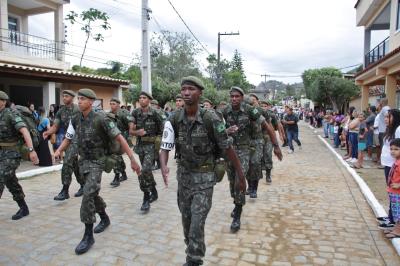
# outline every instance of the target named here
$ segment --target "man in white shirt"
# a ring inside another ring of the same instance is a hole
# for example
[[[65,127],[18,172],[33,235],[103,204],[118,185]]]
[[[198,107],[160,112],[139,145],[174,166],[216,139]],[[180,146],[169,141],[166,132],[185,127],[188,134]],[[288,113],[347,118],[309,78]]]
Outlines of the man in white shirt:
[[[378,126],[379,135],[379,139],[380,147],[384,146],[383,145],[383,139],[386,131],[385,116],[390,109],[390,108],[388,105],[388,99],[386,98],[381,98],[379,104],[381,108],[379,115]]]

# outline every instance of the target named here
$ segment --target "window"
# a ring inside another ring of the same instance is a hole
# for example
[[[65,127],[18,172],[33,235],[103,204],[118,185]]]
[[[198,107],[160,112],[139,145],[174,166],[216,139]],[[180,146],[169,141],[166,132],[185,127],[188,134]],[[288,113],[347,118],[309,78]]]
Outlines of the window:
[[[8,27],[10,31],[18,31],[18,19],[13,17],[8,17]]]
[[[396,26],[396,30],[400,30],[400,0],[398,0],[397,3],[397,19]]]

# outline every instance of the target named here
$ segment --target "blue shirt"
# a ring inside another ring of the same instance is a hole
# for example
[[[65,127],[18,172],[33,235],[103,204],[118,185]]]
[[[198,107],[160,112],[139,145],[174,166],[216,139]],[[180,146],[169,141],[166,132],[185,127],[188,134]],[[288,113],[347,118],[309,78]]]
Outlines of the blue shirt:
[[[37,128],[39,132],[46,130],[48,125],[50,124],[50,120],[47,118],[42,118],[40,121],[39,126],[38,124]]]

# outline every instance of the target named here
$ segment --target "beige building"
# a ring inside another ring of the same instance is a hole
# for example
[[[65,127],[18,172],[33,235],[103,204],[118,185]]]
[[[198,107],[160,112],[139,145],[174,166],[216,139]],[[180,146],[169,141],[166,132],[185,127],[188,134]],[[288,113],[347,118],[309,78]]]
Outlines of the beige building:
[[[389,105],[394,108],[399,106],[399,96],[397,93],[397,85],[399,84],[400,62],[400,9],[398,0],[358,0],[355,6],[356,10],[356,25],[364,27],[364,69],[358,73],[355,78],[355,83],[362,87],[361,102],[361,109],[363,110],[367,108],[369,101],[370,91],[372,86],[383,85],[385,93],[389,101]],[[378,30],[388,30],[390,34],[375,47],[371,47],[371,33]]]
[[[36,107],[43,106],[48,109],[51,104],[61,104],[61,91],[65,89],[79,90],[81,88],[86,87],[94,89],[99,99],[99,104],[103,103],[104,108],[107,109],[109,100],[113,97],[123,98],[121,85],[125,86],[129,84],[128,81],[99,76],[75,73],[68,71],[69,65],[65,60],[64,20],[63,5],[69,3],[69,0],[0,0],[0,89],[8,93],[15,104],[26,105],[33,102]],[[54,13],[54,25],[48,30],[54,32],[54,40],[32,35],[29,30],[29,16],[43,14],[46,13]]]

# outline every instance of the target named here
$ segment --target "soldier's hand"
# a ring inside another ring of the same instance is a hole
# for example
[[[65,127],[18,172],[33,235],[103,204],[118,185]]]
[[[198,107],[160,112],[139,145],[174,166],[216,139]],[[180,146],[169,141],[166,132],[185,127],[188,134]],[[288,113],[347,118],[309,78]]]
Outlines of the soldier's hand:
[[[141,174],[141,168],[137,162],[135,161],[137,160],[131,160],[131,166],[132,170],[134,170],[138,176]]]
[[[46,140],[49,136],[50,135],[48,131],[44,131],[46,132],[43,132],[43,138]]]
[[[166,165],[165,167],[161,167],[162,176],[164,181],[164,183],[167,189],[168,185],[169,169]]]
[[[36,152],[34,151],[33,151],[29,153],[30,160],[36,165],[39,164],[39,159]]]
[[[54,157],[56,160],[60,160],[61,152],[57,149],[54,153]]]
[[[226,133],[229,135],[229,134],[233,134],[238,131],[238,127],[235,125],[232,126],[226,129]]]
[[[285,137],[281,135],[280,136],[280,140],[283,142],[285,142]]]
[[[236,191],[238,191],[242,193],[245,193],[246,189],[246,178],[244,177],[240,178],[239,178],[238,182],[236,182],[235,187]]]
[[[137,130],[136,133],[137,136],[144,136],[146,133],[147,132],[143,129],[139,129],[141,130]]]
[[[280,148],[279,147],[275,147],[274,149],[274,153],[281,162],[283,157],[283,156]]]

